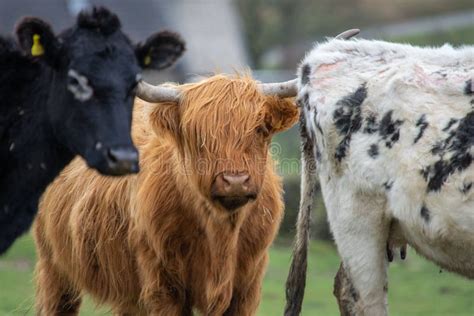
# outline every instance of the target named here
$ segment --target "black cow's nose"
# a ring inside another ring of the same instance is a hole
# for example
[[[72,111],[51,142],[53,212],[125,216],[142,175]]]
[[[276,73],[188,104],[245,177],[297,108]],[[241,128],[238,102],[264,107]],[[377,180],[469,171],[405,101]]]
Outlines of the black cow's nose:
[[[123,175],[131,173],[136,173],[139,171],[138,160],[138,153],[136,149],[132,147],[113,147],[108,149],[106,153],[106,157],[108,169],[108,174],[113,175]]]

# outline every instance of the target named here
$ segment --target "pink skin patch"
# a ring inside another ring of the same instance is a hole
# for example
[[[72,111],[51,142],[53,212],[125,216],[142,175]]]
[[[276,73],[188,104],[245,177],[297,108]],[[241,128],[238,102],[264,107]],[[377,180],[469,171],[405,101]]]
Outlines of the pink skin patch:
[[[419,86],[430,87],[435,90],[445,87],[447,81],[461,85],[469,79],[470,79],[468,75],[462,74],[451,74],[447,76],[443,76],[438,73],[427,74],[423,68],[417,65],[414,66],[415,78],[415,83]]]
[[[416,77],[416,83],[420,86],[427,86],[429,82],[430,84],[431,82],[430,77],[426,74],[423,68],[415,64],[414,69]]]
[[[336,62],[338,63],[327,64],[323,64],[316,68],[316,72],[323,72],[330,71],[336,68],[341,62]]]
[[[391,67],[386,67],[384,68],[379,71],[378,70],[378,74],[382,74],[389,70],[390,68]]]
[[[414,66],[415,74],[416,76],[415,81],[418,86],[423,86],[435,88],[442,85],[446,82],[446,78],[441,75],[431,75],[427,74],[423,68],[417,65]]]
[[[332,76],[328,75],[328,72],[331,72],[337,69],[344,62],[342,61],[330,64],[322,64],[313,70],[313,76],[311,76],[311,85],[315,87],[318,87],[325,88],[331,85],[331,84],[334,80]]]

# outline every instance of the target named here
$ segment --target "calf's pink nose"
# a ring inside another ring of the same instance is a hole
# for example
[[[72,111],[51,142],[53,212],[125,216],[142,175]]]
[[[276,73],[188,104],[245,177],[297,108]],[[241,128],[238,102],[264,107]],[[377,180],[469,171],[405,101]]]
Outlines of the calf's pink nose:
[[[256,188],[251,183],[249,174],[245,173],[230,173],[224,172],[217,176],[212,186],[212,198],[217,201],[228,210],[233,210],[246,204],[248,201],[256,198]]]
[[[231,192],[236,191],[244,190],[247,186],[249,179],[250,178],[248,174],[222,174],[224,189]]]

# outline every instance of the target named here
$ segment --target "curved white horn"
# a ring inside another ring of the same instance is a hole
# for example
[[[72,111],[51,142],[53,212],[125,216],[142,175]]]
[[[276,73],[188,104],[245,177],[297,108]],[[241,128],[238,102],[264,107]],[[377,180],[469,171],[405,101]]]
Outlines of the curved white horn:
[[[342,39],[346,40],[349,39],[354,36],[360,33],[360,29],[352,29],[345,31],[336,36],[335,39]]]
[[[258,86],[261,92],[266,95],[275,95],[284,98],[289,97],[293,97],[297,95],[297,79],[293,79],[285,82],[273,83],[264,83],[258,84]]]
[[[155,86],[147,83],[141,80],[137,86],[136,96],[148,102],[166,102],[168,101],[173,102],[177,102],[179,99],[179,91],[176,89],[170,87],[160,86],[161,85]]]

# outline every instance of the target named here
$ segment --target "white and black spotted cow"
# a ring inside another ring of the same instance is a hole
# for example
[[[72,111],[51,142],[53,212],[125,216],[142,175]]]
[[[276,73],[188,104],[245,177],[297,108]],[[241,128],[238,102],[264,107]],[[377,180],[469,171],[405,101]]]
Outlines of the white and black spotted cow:
[[[303,110],[301,120],[304,171],[302,185],[303,192],[298,224],[298,235],[293,262],[287,285],[287,315],[299,314],[303,292],[310,211],[314,182],[319,178],[330,224],[346,274],[352,282],[350,293],[355,304],[353,314],[386,315],[387,266],[388,260],[385,249],[390,233],[396,234],[397,240],[405,240],[420,254],[447,270],[474,280],[474,83],[474,46],[463,47],[456,49],[448,45],[438,48],[422,48],[378,41],[358,40],[345,41],[334,39],[316,46],[303,61],[299,71],[298,100]]]

